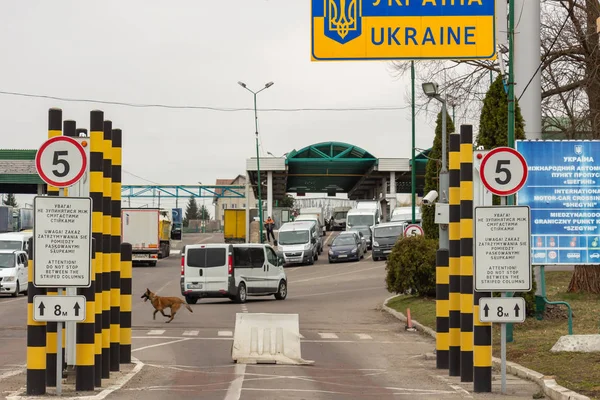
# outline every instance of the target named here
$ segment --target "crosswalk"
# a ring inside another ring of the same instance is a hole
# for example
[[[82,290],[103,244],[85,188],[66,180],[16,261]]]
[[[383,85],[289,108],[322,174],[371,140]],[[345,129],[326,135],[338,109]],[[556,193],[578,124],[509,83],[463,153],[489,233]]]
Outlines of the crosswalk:
[[[202,338],[229,339],[233,338],[234,332],[230,330],[212,330],[208,329],[200,330],[172,330],[160,329],[144,330],[140,329],[133,332],[134,336],[139,337],[172,337],[177,336]],[[301,340],[310,341],[364,341],[383,340],[388,338],[381,331],[377,334],[371,333],[353,333],[302,331],[299,336]],[[377,336],[374,339],[373,335]]]

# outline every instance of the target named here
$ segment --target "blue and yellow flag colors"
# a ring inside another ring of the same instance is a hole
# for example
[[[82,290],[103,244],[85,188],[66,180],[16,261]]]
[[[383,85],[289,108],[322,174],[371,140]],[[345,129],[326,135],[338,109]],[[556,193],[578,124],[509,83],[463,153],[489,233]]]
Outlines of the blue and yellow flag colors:
[[[312,61],[345,60],[433,59],[495,59],[495,0],[312,0]]]

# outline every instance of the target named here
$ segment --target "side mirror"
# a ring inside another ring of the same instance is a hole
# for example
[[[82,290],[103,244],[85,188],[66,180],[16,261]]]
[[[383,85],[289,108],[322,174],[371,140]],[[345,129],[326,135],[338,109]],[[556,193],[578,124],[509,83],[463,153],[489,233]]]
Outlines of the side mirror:
[[[283,266],[284,264],[284,258],[280,256],[278,256],[278,266]]]

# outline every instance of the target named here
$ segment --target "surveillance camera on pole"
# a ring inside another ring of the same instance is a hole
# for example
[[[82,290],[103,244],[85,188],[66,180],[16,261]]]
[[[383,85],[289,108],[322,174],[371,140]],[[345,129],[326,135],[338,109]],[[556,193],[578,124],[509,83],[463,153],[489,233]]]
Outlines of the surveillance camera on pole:
[[[438,192],[434,190],[428,192],[426,196],[422,199],[423,204],[427,205],[431,205],[438,197]]]

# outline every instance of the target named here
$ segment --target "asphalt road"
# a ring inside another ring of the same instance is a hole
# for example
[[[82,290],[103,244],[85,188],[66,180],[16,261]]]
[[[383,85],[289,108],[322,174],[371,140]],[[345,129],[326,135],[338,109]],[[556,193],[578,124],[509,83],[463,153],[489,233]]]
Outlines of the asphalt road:
[[[151,305],[140,298],[146,288],[165,296],[179,296],[180,261],[176,251],[170,258],[160,261],[156,267],[134,267],[133,292],[133,355],[146,365],[124,386],[110,395],[108,399],[223,399],[227,400],[278,399],[385,399],[408,398],[439,399],[470,398],[471,384],[461,385],[447,379],[447,371],[436,370],[434,362],[422,356],[434,349],[434,340],[418,333],[407,332],[399,321],[380,310],[382,302],[391,295],[385,290],[385,262],[373,262],[369,255],[360,262],[328,264],[325,251],[315,265],[286,268],[289,294],[285,301],[277,301],[272,297],[251,298],[242,306],[225,299],[201,300],[192,306],[193,314],[183,308],[169,325],[159,313],[153,321]],[[231,357],[232,338],[236,313],[299,313],[302,354],[303,359],[315,361],[311,366],[286,366],[233,364]],[[3,322],[0,337],[3,343],[0,360],[0,369],[9,370],[25,362],[25,320],[26,298],[0,299],[0,317]],[[512,379],[508,389],[515,393],[511,398],[530,398],[538,389],[535,385]],[[207,235],[188,236],[184,242],[221,242],[223,237]],[[507,398],[498,394],[488,395],[473,398]]]

